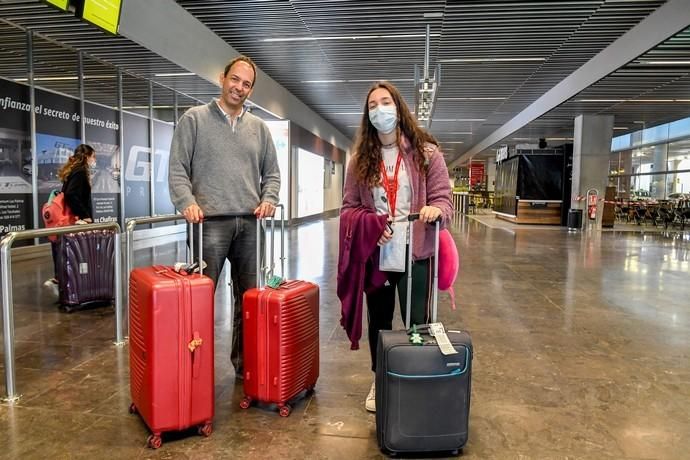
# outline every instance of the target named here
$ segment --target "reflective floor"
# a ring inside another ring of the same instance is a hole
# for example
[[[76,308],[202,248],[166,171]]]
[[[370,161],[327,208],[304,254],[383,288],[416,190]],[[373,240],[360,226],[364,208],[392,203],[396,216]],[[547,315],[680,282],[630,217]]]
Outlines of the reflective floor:
[[[592,235],[549,229],[490,227],[476,220],[461,218],[452,227],[461,255],[461,271],[455,290],[459,309],[451,311],[446,293],[440,296],[440,319],[448,326],[469,330],[475,345],[469,441],[461,458],[476,459],[690,459],[690,239],[680,234],[615,232]],[[338,220],[333,219],[301,226],[288,232],[289,277],[314,280],[321,285],[321,372],[315,396],[297,403],[291,417],[282,418],[267,408],[239,409],[243,389],[229,368],[229,308],[221,291],[216,312],[216,412],[213,435],[207,439],[188,433],[164,437],[164,444],[157,452],[144,447],[148,431],[138,417],[129,414],[128,349],[113,346],[114,325],[111,307],[66,314],[56,310],[52,293],[41,285],[51,274],[50,258],[13,264],[15,308],[18,405],[0,405],[0,458],[146,458],[185,459],[228,458],[361,459],[381,457],[375,441],[375,417],[364,410],[364,400],[372,380],[366,342],[354,353],[339,323],[339,303],[335,295]],[[155,249],[157,261],[167,263],[178,258],[179,243]],[[139,265],[149,262],[154,252],[145,249],[136,253]]]

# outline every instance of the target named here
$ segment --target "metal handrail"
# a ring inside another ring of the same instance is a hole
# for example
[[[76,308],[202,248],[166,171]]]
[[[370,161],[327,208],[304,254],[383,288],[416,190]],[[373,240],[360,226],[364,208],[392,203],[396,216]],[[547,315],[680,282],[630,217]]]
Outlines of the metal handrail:
[[[120,226],[115,222],[109,222],[40,229],[35,229],[7,233],[0,242],[0,268],[1,274],[3,330],[6,396],[3,400],[9,402],[17,401],[20,397],[16,390],[15,383],[14,328],[11,259],[11,249],[14,241],[99,230],[115,230],[114,276],[115,314],[116,329],[115,334],[115,345],[125,344],[122,329],[122,288],[121,265],[122,259]]]
[[[135,227],[139,225],[168,222],[182,220],[186,221],[184,216],[180,214],[170,214],[168,215],[135,217],[126,219],[125,228],[125,238],[126,250],[124,253],[125,281],[123,293],[124,303],[129,307],[129,284],[131,271],[133,270],[134,250],[133,236]],[[193,241],[193,224],[187,223],[188,227],[187,230],[190,241]],[[189,244],[189,255],[188,262],[194,261],[193,244]],[[126,311],[125,323],[129,325],[129,308]]]

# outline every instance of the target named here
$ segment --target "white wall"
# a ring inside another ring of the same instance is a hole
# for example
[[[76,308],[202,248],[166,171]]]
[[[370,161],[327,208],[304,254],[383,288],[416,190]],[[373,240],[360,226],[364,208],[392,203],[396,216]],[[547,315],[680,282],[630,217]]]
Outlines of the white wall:
[[[335,163],[335,174],[330,175],[330,186],[324,189],[324,211],[327,211],[340,208],[342,204],[343,171],[343,164]],[[324,173],[330,174],[329,170]]]

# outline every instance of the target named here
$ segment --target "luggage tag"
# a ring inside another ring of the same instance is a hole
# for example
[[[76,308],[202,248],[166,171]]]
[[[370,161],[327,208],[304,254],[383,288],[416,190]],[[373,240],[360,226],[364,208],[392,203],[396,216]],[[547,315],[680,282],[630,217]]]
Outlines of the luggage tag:
[[[275,289],[280,288],[278,287],[286,282],[287,281],[282,278],[278,276],[272,276],[266,283],[267,287],[269,287]]]
[[[444,330],[442,323],[430,323],[429,326],[429,331],[431,336],[435,337],[437,343],[443,355],[448,355],[457,354],[458,352],[453,346]]]
[[[173,270],[177,273],[185,275],[190,275],[194,273],[199,273],[199,261],[189,264],[182,262],[176,262],[173,267]],[[203,268],[205,269],[207,265],[206,262],[202,262]]]
[[[410,334],[409,341],[414,345],[418,345],[420,346],[424,344],[424,340],[422,336],[418,333],[416,329],[416,325],[413,325],[412,333]]]

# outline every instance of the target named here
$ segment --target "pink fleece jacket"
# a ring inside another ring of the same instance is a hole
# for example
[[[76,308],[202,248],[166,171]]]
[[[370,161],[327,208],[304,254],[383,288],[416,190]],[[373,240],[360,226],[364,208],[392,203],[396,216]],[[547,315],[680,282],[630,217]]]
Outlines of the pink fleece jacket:
[[[414,148],[406,137],[401,136],[401,150],[410,181],[412,192],[412,201],[409,213],[418,213],[423,206],[430,205],[440,208],[442,212],[442,220],[441,227],[445,228],[452,217],[453,211],[451,199],[451,191],[448,172],[442,153],[434,144],[428,144],[424,152],[428,162],[427,175],[421,174],[418,164],[414,159]],[[372,190],[368,186],[357,181],[354,168],[355,158],[348,166],[345,182],[342,210],[350,208],[364,207],[376,211]],[[434,250],[434,226],[417,221],[414,225],[413,260],[422,260],[433,256]]]

